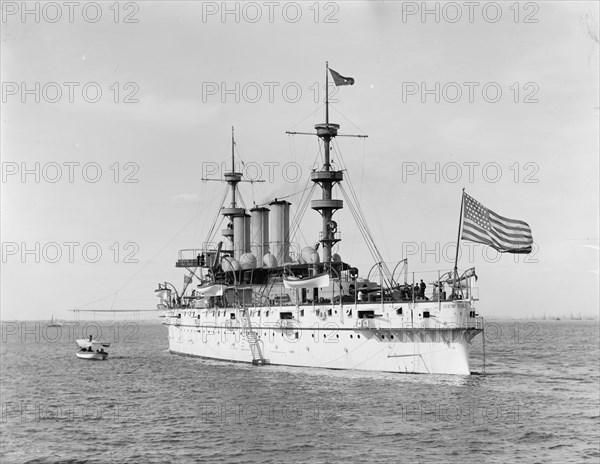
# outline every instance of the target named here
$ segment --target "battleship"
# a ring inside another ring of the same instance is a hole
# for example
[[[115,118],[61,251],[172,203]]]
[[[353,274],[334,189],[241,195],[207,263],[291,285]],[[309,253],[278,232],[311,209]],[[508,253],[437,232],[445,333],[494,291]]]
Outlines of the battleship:
[[[326,65],[325,91],[325,122],[314,125],[316,139],[322,146],[322,164],[310,173],[311,193],[320,191],[320,198],[300,200],[290,226],[291,203],[281,196],[247,210],[240,198],[239,184],[244,181],[242,173],[236,171],[235,140],[232,127],[231,168],[220,180],[226,184],[227,192],[216,216],[227,225],[220,232],[222,239],[215,239],[216,221],[204,245],[180,251],[175,266],[186,271],[181,289],[168,282],[160,283],[154,293],[160,300],[158,307],[168,332],[169,351],[174,354],[234,362],[334,369],[347,369],[406,373],[470,375],[469,348],[474,338],[484,330],[484,321],[475,308],[478,297],[475,269],[433,270],[423,275],[408,272],[408,259],[393,264],[384,260],[376,247],[356,198],[343,188],[346,171],[331,162],[332,143],[341,126],[329,120],[329,74],[335,85],[353,85],[355,80],[340,75]],[[342,192],[374,260],[367,276],[341,258],[341,235],[333,215],[345,206],[344,200],[334,198],[334,187]],[[309,245],[302,248],[292,246],[292,235],[309,203],[312,210],[321,216],[322,227],[318,234],[308,235]]]

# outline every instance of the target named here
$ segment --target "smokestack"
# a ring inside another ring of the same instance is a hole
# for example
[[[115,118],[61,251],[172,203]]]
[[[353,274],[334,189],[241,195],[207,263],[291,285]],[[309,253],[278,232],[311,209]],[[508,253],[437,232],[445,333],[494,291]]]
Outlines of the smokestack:
[[[250,210],[251,215],[250,244],[251,253],[255,256],[260,267],[262,268],[263,258],[265,254],[269,253],[269,209],[264,207],[257,207]]]
[[[249,252],[250,224],[250,216],[245,212],[241,214],[233,217],[233,243],[234,259],[239,260],[242,254]]]
[[[284,200],[275,200],[269,204],[271,207],[271,216],[269,234],[270,238],[271,252],[276,258],[278,265],[282,265],[290,260],[289,255],[289,207],[292,204]]]

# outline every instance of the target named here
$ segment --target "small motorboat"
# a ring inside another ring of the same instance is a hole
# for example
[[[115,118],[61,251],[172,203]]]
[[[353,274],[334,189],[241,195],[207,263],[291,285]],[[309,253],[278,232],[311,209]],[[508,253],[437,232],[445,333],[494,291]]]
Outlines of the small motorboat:
[[[104,349],[110,347],[110,343],[94,341],[91,335],[88,339],[77,339],[76,342],[79,348],[76,354],[78,358],[92,360],[105,360],[108,356],[108,352]]]

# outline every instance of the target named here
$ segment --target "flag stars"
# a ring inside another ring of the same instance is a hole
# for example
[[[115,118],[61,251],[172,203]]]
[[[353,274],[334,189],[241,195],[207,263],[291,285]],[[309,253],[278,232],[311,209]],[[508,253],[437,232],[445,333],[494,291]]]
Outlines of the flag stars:
[[[489,222],[489,218],[487,209],[477,202],[468,197],[466,199],[466,217],[474,222],[478,225],[485,230],[491,230],[491,226]]]

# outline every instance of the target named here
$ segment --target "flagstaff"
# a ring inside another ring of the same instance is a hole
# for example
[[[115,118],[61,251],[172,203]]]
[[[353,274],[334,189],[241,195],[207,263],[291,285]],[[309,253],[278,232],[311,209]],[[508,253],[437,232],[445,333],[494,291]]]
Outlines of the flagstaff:
[[[457,242],[455,258],[454,269],[454,281],[453,288],[456,289],[456,283],[458,275],[458,268],[457,264],[459,255],[459,249],[461,233],[463,214],[463,209],[465,189],[463,187],[461,197],[461,204],[459,218],[459,225],[458,229]]]
[[[328,63],[326,60],[326,84],[325,89],[326,93],[326,97],[325,101],[326,105],[326,124],[330,123],[329,122],[329,118],[328,95],[328,82],[329,72]]]

